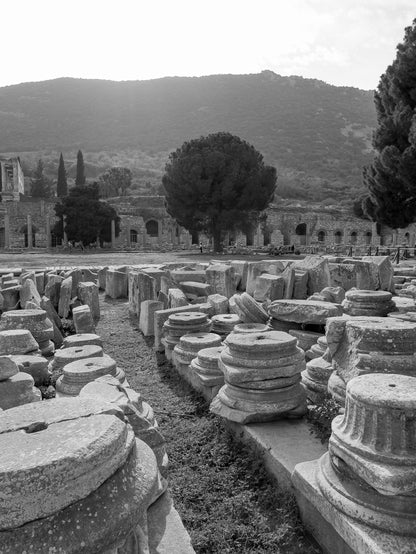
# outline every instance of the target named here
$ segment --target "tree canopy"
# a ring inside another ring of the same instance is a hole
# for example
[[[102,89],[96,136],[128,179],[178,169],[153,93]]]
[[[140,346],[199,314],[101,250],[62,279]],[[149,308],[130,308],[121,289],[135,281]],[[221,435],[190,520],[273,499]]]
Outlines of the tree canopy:
[[[123,167],[112,167],[100,176],[98,182],[101,197],[105,198],[113,196],[123,196],[127,194],[127,189],[131,186],[132,178],[132,174],[130,169]]]
[[[373,145],[377,152],[373,164],[364,168],[364,181],[369,190],[369,198],[365,201],[364,212],[371,216],[377,221],[395,228],[402,228],[416,220],[416,18],[410,26],[406,28],[403,42],[398,45],[396,58],[381,77],[375,96],[378,125],[373,137]]]
[[[67,176],[62,153],[60,155],[58,170],[57,187],[57,196],[61,198],[66,196],[68,192],[67,180]]]
[[[31,181],[31,196],[39,198],[47,198],[52,196],[52,184],[50,180],[45,176],[44,171],[44,167],[43,160],[39,159],[37,166],[33,174]]]
[[[60,201],[55,207],[56,215],[61,219],[55,226],[54,231],[57,236],[62,237],[65,230],[68,240],[79,242],[81,241],[85,245],[93,243],[99,238],[101,244],[104,242],[110,242],[111,238],[111,220],[115,220],[115,226],[116,236],[118,236],[120,231],[120,219],[115,210],[108,204],[99,200],[98,184],[94,183],[88,185],[76,186],[70,189],[69,194]]]
[[[84,162],[83,155],[81,150],[78,150],[77,157],[76,176],[75,180],[75,184],[76,186],[85,185],[86,181],[85,172],[85,167]]]
[[[265,209],[272,200],[276,184],[276,168],[264,164],[262,155],[250,144],[238,137],[226,132],[220,132],[186,142],[178,149],[170,154],[162,181],[166,196],[166,207],[169,214],[182,226],[191,232],[202,231],[213,237],[215,251],[221,251],[221,241],[223,232],[247,228],[249,221],[254,222],[259,213]]]

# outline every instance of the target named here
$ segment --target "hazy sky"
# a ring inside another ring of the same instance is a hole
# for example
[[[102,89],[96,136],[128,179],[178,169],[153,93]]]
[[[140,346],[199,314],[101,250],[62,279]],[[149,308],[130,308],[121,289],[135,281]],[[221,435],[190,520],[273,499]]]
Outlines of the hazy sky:
[[[63,76],[120,80],[148,79],[174,75],[195,76],[223,73],[257,73],[266,68],[282,75],[298,75],[320,79],[332,84],[354,86],[366,89],[376,88],[380,76],[395,57],[396,45],[404,37],[404,30],[416,16],[416,0],[72,0],[18,0],[2,2],[2,56],[0,86],[29,81],[39,81]]]

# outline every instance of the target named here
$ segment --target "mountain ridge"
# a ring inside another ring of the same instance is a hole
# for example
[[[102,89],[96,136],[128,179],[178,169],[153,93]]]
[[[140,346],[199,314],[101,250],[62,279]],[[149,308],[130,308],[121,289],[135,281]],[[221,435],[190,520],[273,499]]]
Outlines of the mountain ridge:
[[[141,155],[154,160],[152,170],[155,179],[159,179],[169,152],[181,146],[184,141],[218,131],[228,131],[250,142],[264,155],[266,162],[276,166],[280,179],[280,191],[284,197],[320,200],[330,197],[344,201],[362,191],[361,177],[362,167],[372,161],[371,134],[376,122],[372,91],[363,91],[354,87],[336,87],[322,81],[295,76],[285,77],[264,69],[262,73],[242,75],[212,75],[204,77],[168,77],[138,81],[118,81],[62,77],[45,81],[18,84],[0,88],[0,152],[25,153],[72,152],[81,147],[85,160],[90,152],[92,163],[100,170],[99,153],[117,153],[128,162],[128,152],[141,154],[133,163],[133,169],[139,169]],[[107,158],[103,168],[111,162]],[[349,195],[343,188],[352,190]]]

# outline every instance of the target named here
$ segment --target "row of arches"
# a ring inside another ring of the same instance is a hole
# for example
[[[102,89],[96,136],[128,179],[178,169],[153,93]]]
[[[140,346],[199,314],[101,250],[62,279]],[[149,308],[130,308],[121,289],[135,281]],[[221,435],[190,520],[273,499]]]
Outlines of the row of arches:
[[[349,244],[356,244],[358,241],[359,234],[356,230],[351,231],[346,235],[343,230],[338,229],[332,233],[330,233],[323,229],[320,229],[316,235],[316,240],[320,243],[330,242],[336,244],[343,244],[345,240]],[[295,232],[300,238],[300,243],[304,245],[306,244],[307,230],[307,226],[304,222],[296,226]],[[371,244],[372,238],[372,231],[368,231],[363,233],[362,237],[365,244]]]

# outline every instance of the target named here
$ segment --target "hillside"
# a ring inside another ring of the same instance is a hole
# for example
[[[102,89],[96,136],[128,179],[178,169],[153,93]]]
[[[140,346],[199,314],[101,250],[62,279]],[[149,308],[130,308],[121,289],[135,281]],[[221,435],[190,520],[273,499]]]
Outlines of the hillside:
[[[94,178],[111,165],[126,165],[133,170],[137,183],[150,182],[156,184],[160,178],[169,152],[180,146],[185,140],[216,131],[229,131],[247,140],[263,153],[267,162],[277,166],[279,177],[279,194],[286,197],[331,201],[345,201],[360,192],[362,166],[371,160],[371,133],[376,123],[372,92],[348,87],[335,87],[316,80],[297,77],[282,77],[267,70],[259,74],[243,75],[218,75],[194,78],[174,77],[145,81],[120,82],[63,78],[35,83],[27,83],[0,88],[0,153],[20,153],[26,170],[34,165],[36,158],[42,156],[49,171],[53,173],[58,162],[59,152],[63,151],[70,171],[77,149],[82,148],[87,166],[87,176]]]

